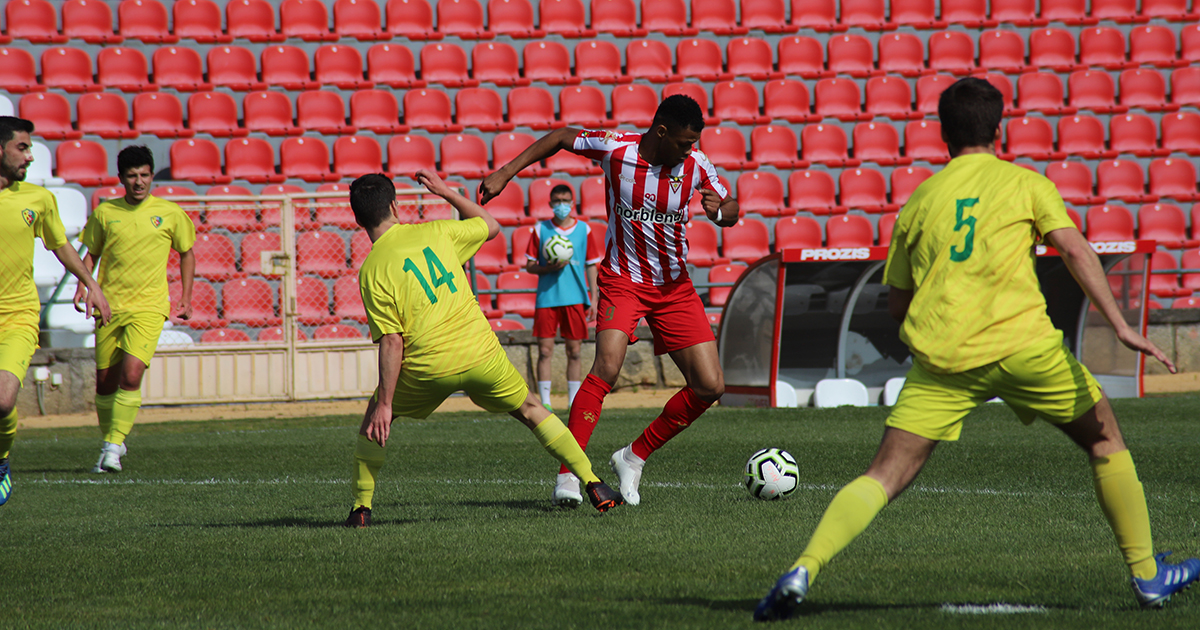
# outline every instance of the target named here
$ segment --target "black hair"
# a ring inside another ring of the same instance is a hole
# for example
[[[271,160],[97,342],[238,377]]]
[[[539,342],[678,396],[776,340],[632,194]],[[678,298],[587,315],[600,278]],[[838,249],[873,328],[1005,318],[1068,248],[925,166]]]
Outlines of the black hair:
[[[377,227],[387,219],[390,214],[390,208],[396,197],[395,185],[389,177],[383,174],[367,174],[356,179],[350,186],[350,204],[358,224],[364,228],[369,229]]]
[[[124,148],[118,153],[117,160],[117,169],[118,175],[123,175],[127,170],[144,166],[149,166],[152,174],[155,166],[152,152],[145,145],[133,145]]]
[[[34,125],[32,121],[12,116],[0,116],[0,147],[2,147],[12,140],[17,132],[23,132],[31,134],[34,132]]]
[[[698,132],[703,130],[705,126],[703,113],[698,103],[692,98],[683,94],[674,94],[663,100],[657,108],[652,125],[662,124],[670,127],[691,129]]]
[[[960,79],[949,87],[939,96],[938,114],[946,141],[953,154],[966,147],[982,147],[993,143],[1002,118],[1004,105],[1002,93],[988,81],[974,77]]]
[[[554,186],[550,192],[550,197],[552,198],[556,195],[567,194],[571,195],[572,199],[574,198],[574,193],[570,186],[563,184],[559,184]]]

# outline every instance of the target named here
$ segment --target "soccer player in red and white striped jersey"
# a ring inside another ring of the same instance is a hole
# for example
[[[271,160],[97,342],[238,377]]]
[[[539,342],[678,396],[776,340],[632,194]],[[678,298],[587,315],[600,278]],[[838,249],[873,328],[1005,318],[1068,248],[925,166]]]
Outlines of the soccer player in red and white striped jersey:
[[[649,130],[643,134],[563,128],[547,134],[483,181],[479,191],[483,204],[498,195],[519,171],[564,149],[599,162],[605,174],[609,225],[605,240],[605,257],[599,266],[596,355],[590,374],[585,379],[570,410],[569,429],[585,450],[601,412],[603,401],[617,380],[629,344],[637,340],[633,330],[643,316],[652,330],[655,354],[668,353],[684,375],[688,385],[670,399],[661,413],[634,442],[612,454],[611,465],[620,479],[621,493],[630,506],[640,503],[638,488],[645,459],[695,420],[725,392],[714,336],[686,269],[688,201],[699,193],[706,216],[722,228],[735,225],[739,217],[738,203],[720,183],[712,163],[694,147],[705,124],[699,104],[687,96],[674,95],[661,102]],[[577,483],[565,469],[560,472],[552,500],[559,505],[578,505],[582,500]]]

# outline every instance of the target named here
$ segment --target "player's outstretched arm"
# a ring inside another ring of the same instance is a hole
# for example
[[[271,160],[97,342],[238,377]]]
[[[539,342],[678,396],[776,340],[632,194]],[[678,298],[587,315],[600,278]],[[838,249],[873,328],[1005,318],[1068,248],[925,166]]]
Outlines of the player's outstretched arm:
[[[90,317],[98,310],[101,325],[107,324],[111,317],[111,310],[98,284],[80,258],[78,253],[69,242],[52,251],[65,269],[77,278],[80,284],[86,288],[85,313]]]
[[[1049,232],[1045,237],[1058,252],[1081,288],[1114,330],[1119,340],[1129,348],[1152,356],[1167,366],[1171,373],[1176,373],[1176,367],[1165,354],[1151,342],[1130,327],[1123,317],[1113,296],[1102,267],[1097,256],[1081,233],[1076,228],[1064,228]]]
[[[401,369],[404,351],[404,341],[402,335],[395,333],[382,335],[379,342],[378,360],[379,384],[374,395],[370,400],[359,433],[381,446],[385,446],[390,434],[390,427],[392,419],[392,403],[397,382]]]
[[[722,200],[720,196],[716,191],[709,189],[701,189],[701,204],[707,217],[717,225],[721,227],[730,227],[737,224],[740,217],[740,208],[735,198],[731,195]]]
[[[75,295],[73,297],[73,303],[76,310],[80,312],[85,312],[83,306],[88,294],[87,287],[82,283],[77,284]],[[99,262],[100,257],[89,251],[81,260],[87,273],[91,276]]]
[[[555,154],[560,150],[570,150],[573,146],[574,140],[582,130],[577,128],[563,127],[543,136],[528,147],[515,158],[489,175],[481,182],[479,190],[480,201],[483,205],[501,193],[509,181],[524,169]]]
[[[435,173],[423,168],[414,175],[414,179],[434,194],[438,195],[455,207],[462,218],[481,218],[486,222],[488,229],[488,241],[500,233],[500,224],[484,208],[468,199],[449,186]]]

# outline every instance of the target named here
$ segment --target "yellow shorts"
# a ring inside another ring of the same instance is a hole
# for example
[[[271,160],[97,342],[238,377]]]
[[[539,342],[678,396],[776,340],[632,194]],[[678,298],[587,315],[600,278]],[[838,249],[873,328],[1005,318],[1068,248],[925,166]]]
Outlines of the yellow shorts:
[[[27,373],[32,356],[39,344],[36,311],[32,326],[21,324],[11,320],[0,326],[0,370],[7,371],[14,374],[22,384]]]
[[[526,401],[528,390],[526,383],[508,359],[503,350],[497,350],[490,359],[479,365],[457,374],[424,380],[413,377],[402,370],[398,380],[392,406],[393,415],[421,419],[426,418],[452,394],[458,391],[465,391],[473,402],[488,411],[496,413],[515,411]]]
[[[1046,342],[1040,342],[1003,360],[960,373],[935,375],[917,364],[910,370],[896,405],[886,421],[886,426],[897,428],[934,440],[958,440],[963,418],[979,405],[995,397],[1003,399],[1026,426],[1039,416],[1052,424],[1065,424],[1083,415],[1103,398],[1099,384],[1086,368],[1079,363],[1063,344],[1060,335]]]
[[[95,352],[97,369],[108,369],[122,360],[122,352],[136,357],[148,366],[156,352],[158,341],[163,329],[165,318],[161,313],[141,311],[114,314],[108,324],[95,330],[96,342]]]

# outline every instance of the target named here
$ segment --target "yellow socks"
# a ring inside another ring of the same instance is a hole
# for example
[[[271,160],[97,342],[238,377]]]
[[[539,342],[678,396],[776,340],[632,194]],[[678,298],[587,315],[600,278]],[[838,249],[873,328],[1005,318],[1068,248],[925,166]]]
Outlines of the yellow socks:
[[[1110,456],[1091,460],[1097,499],[1115,535],[1118,545],[1133,576],[1142,579],[1151,579],[1156,576],[1157,566],[1153,558],[1153,546],[1147,508],[1142,485],[1139,481],[1129,450],[1125,450]]]
[[[109,436],[112,431],[113,417],[113,409],[116,396],[116,392],[106,395],[96,394],[95,398],[95,402],[100,430],[103,438],[107,441]]]
[[[16,407],[6,416],[0,419],[0,459],[7,458],[15,437],[18,424],[18,413]]]
[[[110,425],[104,436],[104,441],[116,444],[122,444],[132,429],[142,402],[140,391],[131,391],[120,389],[113,395]],[[99,411],[99,399],[98,395],[97,402]],[[103,415],[100,422],[103,423]]]
[[[791,568],[803,565],[808,569],[810,584],[822,567],[866,529],[874,518],[888,503],[886,491],[878,481],[865,475],[857,478],[841,489],[831,502],[819,523],[802,555]]]
[[[385,448],[369,440],[359,433],[357,440],[354,456],[354,469],[353,473],[354,489],[354,509],[361,507],[371,508],[376,478],[385,460]]]
[[[572,434],[556,415],[552,414],[531,430],[544,448],[577,477],[584,485],[599,481],[598,477],[593,473],[590,461]]]

